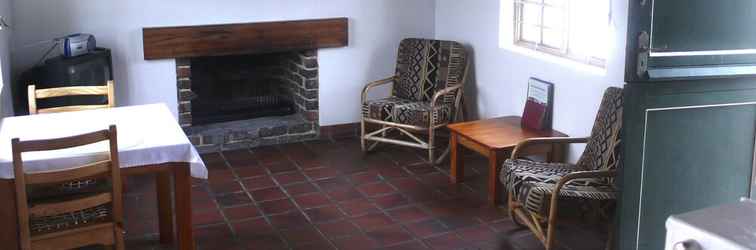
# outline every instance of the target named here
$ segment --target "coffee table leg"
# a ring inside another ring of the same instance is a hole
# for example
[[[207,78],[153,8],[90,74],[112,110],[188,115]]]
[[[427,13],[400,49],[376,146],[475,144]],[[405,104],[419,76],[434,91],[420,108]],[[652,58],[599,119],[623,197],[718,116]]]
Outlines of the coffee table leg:
[[[498,179],[499,169],[500,171],[499,157],[496,151],[491,150],[488,157],[489,161],[489,167],[488,190],[488,200],[490,205],[495,206],[499,205],[500,196]]]
[[[566,146],[566,144],[554,144],[551,146],[551,150],[549,154],[548,153],[549,162],[564,162],[565,158]]]
[[[174,167],[174,179],[176,224],[177,232],[178,249],[183,250],[191,250],[195,249],[193,234],[191,203],[191,181],[190,168],[187,163],[183,163]]]
[[[458,135],[455,133],[453,133],[450,139],[451,155],[451,168],[450,172],[451,182],[455,184],[462,182],[464,175],[464,162],[462,152],[463,148],[459,145],[458,140]]]
[[[171,172],[159,172],[156,177],[156,182],[159,226],[160,236],[159,234],[161,244],[169,244],[173,242],[174,233],[173,226],[173,212],[171,190]]]

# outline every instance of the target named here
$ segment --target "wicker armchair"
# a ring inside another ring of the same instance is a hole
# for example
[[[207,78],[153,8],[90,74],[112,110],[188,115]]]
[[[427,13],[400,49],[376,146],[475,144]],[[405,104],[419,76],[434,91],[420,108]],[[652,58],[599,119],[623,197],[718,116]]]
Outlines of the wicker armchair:
[[[559,199],[571,199],[595,201],[603,205],[598,206],[598,210],[604,210],[616,200],[617,192],[613,182],[620,159],[620,139],[623,98],[621,88],[609,88],[605,92],[590,138],[551,138],[533,139],[522,142],[515,149],[511,158],[504,163],[500,175],[500,179],[507,189],[510,215],[514,221],[525,224],[545,246],[547,250],[554,247],[554,236],[557,221]],[[567,144],[570,143],[587,143],[583,154],[576,164],[558,163],[545,163],[522,159],[520,154],[526,147],[545,144]],[[602,213],[606,211],[596,211]],[[611,244],[611,239],[607,244]]]
[[[435,150],[434,141],[437,130],[452,122],[459,121],[463,115],[461,105],[463,94],[463,86],[465,82],[469,64],[466,52],[463,46],[457,42],[420,39],[405,39],[400,43],[395,76],[370,83],[363,88],[362,97],[361,143],[364,152],[371,150],[379,143],[388,143],[424,149],[428,151],[428,161],[432,163],[440,162],[448,153],[448,149],[437,158]],[[373,87],[393,83],[391,97],[374,100],[367,100],[368,93]],[[405,136],[407,140],[388,136],[395,130]],[[370,123],[378,126],[375,131],[367,131]],[[427,134],[427,140],[421,139],[422,134]],[[374,142],[368,146],[368,141]]]

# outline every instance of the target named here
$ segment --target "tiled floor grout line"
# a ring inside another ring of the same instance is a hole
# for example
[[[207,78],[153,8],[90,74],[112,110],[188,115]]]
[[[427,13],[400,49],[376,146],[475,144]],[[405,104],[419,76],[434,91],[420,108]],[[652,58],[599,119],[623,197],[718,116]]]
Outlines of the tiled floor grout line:
[[[245,185],[241,184],[241,180],[237,174],[232,168],[231,164],[223,153],[219,153],[223,160],[227,169],[231,171],[231,172],[234,177],[234,181],[238,183],[242,189],[242,192],[246,193],[254,204],[254,201],[247,191]],[[223,218],[224,221],[227,225],[233,236],[237,235],[235,228],[226,215],[225,211],[227,208],[222,206],[219,202],[215,201],[216,205],[218,206],[219,212]],[[234,240],[239,243],[239,238],[234,236]],[[211,189],[213,188],[207,187]],[[209,191],[212,192],[212,190]]]
[[[324,233],[319,229],[316,222],[306,213],[306,209],[303,209],[297,201],[295,200],[293,195],[289,194],[289,191],[283,188],[283,184],[279,186],[283,189],[283,192],[287,195],[302,214],[311,224],[313,229],[317,231],[322,238],[325,239],[328,244],[335,249],[338,249],[338,246]],[[320,186],[316,184],[314,180],[309,176],[305,174],[305,170],[297,161],[293,160],[289,154],[284,154],[287,160],[293,163],[297,169],[299,169],[305,179],[305,183],[311,183],[318,191],[317,193],[324,195],[331,202],[328,204],[334,204],[333,200],[322,190]],[[336,207],[342,214],[346,215],[337,205]],[[273,178],[276,183],[279,181]],[[300,194],[300,196],[307,195],[305,194]],[[313,209],[312,207],[307,209]],[[277,149],[281,150],[280,148]]]
[[[272,226],[272,222],[267,213],[265,213],[260,205],[263,202],[258,202],[252,195],[252,191],[248,190],[247,186],[242,183],[243,179],[239,177],[235,170],[233,166],[226,158],[225,154],[221,152],[219,154],[223,156],[226,161],[228,167],[229,167],[236,178],[236,180],[241,187],[243,191],[248,197],[255,208],[259,211],[260,217],[248,218],[244,221],[252,221],[261,218],[267,223]],[[255,153],[251,148],[246,149],[252,158],[256,163],[254,167],[261,167],[265,169],[263,176],[267,176],[271,178],[275,183],[276,179],[272,177],[272,172],[264,166],[260,160],[255,157]],[[230,229],[235,236],[235,240],[239,241],[242,240],[240,236],[236,231],[234,226],[227,219]],[[288,247],[288,243],[278,229],[274,227],[274,230],[281,241],[282,240]],[[221,213],[225,214],[225,210],[221,209]],[[259,177],[252,177],[254,178],[260,178]],[[245,243],[244,241],[239,243]]]
[[[400,223],[401,228],[412,236],[412,241],[416,241],[424,247],[428,249],[433,249],[424,239],[429,237],[424,238],[417,235],[408,227],[408,223],[418,223],[422,221],[427,221],[423,219],[424,220],[417,220],[412,222],[404,223]],[[407,207],[411,205],[419,209],[430,216],[433,214],[426,208],[422,205],[422,203],[413,199],[408,199],[411,203]],[[385,182],[397,190],[400,190],[400,188],[395,186],[394,184],[389,181]],[[419,181],[415,175],[411,174],[409,178]],[[400,166],[403,170],[408,172],[405,167]],[[420,184],[424,185],[421,181]],[[410,197],[405,197],[408,198]]]
[[[395,190],[397,194],[399,194],[408,201],[410,201],[410,199],[400,192],[400,189],[392,185],[387,181],[385,177],[379,174],[381,179],[379,182],[385,183],[391,187]],[[396,243],[385,246],[381,246],[381,248],[389,247],[404,244],[416,240],[416,237],[412,237],[410,240]],[[393,217],[389,214],[387,210],[379,206],[378,207],[379,211],[385,216],[394,221],[395,221]],[[402,229],[406,234],[412,235],[410,231],[401,223],[397,223]],[[382,196],[377,196],[371,197],[374,199],[377,197],[382,197],[392,195],[395,193],[391,193],[389,194],[385,194]],[[420,242],[423,246],[428,247],[422,242]],[[380,229],[379,227],[374,230]],[[404,206],[410,206],[408,204]],[[399,165],[395,163],[394,165]]]
[[[380,180],[368,183],[362,183],[362,185],[374,183],[385,183],[394,189],[395,193],[381,195],[370,197],[355,187],[359,186],[355,184],[351,178],[347,178],[345,173],[341,173],[341,176],[333,177],[336,178],[343,177],[354,186],[357,191],[362,195],[364,199],[368,200],[371,204],[375,205],[374,199],[377,197],[382,197],[400,193],[401,196],[409,201],[405,195],[401,193],[399,189],[387,182],[386,178],[378,173]],[[347,217],[341,220],[345,220],[350,224],[352,219],[372,214],[368,213],[363,215],[351,216],[342,210],[340,203],[342,202],[337,202],[330,197],[330,195],[326,195],[331,202],[337,206],[335,207]],[[352,237],[355,235],[363,236],[367,237],[368,232],[358,225],[357,227],[360,232],[356,234],[352,234],[348,236],[343,236],[344,238],[348,237]],[[412,239],[407,241],[391,244],[392,245],[380,246],[379,248],[391,247],[392,246],[399,245],[417,240],[414,236]],[[376,206],[379,212],[393,221],[395,220],[387,213],[386,209]],[[408,234],[411,235],[411,233],[405,226],[400,223],[397,224]],[[322,193],[327,193],[318,185],[315,186]],[[420,241],[419,243],[426,247],[427,247],[424,242]],[[326,240],[332,241],[327,235]],[[338,246],[335,246],[335,242],[331,243],[338,249]],[[347,175],[350,177],[356,173]],[[311,179],[310,177],[305,175],[307,179]],[[369,236],[368,240],[373,240]],[[399,164],[394,163],[395,167]],[[375,228],[376,231],[381,228]],[[317,227],[316,230],[320,231]],[[408,204],[404,206],[410,206]]]
[[[376,243],[375,241],[367,236],[367,232],[360,225],[356,225],[350,220],[364,216],[370,215],[370,213],[355,215],[353,216],[346,213],[342,207],[341,203],[362,199],[370,201],[369,197],[364,194],[358,190],[356,185],[352,182],[351,178],[347,178],[345,173],[343,173],[339,170],[336,170],[340,172],[340,175],[332,178],[344,178],[352,185],[349,189],[353,188],[363,197],[356,199],[342,201],[338,201],[334,200],[331,196],[327,194],[329,192],[325,190],[324,191],[320,185],[315,185],[319,192],[325,194],[329,201],[345,216],[338,221],[342,220],[355,226],[359,232],[354,234],[346,235],[341,236],[333,239],[327,236],[325,237],[336,249],[340,249],[334,240],[339,239],[344,239],[356,236],[363,236]],[[320,181],[325,180],[330,178],[326,178],[318,180]],[[304,175],[308,178],[311,177]],[[372,201],[371,204],[375,205]],[[320,231],[319,227],[317,230]]]
[[[307,216],[297,203],[284,187],[275,177],[275,174],[264,164],[260,160],[255,157],[258,160],[259,166],[265,168],[266,175],[272,180],[276,187],[278,187],[280,191],[284,193],[285,197],[296,207],[296,211],[301,211],[303,216],[307,219]],[[288,249],[293,250],[295,246],[284,236],[283,231],[288,231],[274,226],[272,221],[269,217],[271,216],[287,214],[292,212],[291,210],[277,214],[269,214],[260,207],[260,213],[266,218],[266,222],[274,228],[280,239],[282,239],[285,245],[288,246]],[[271,146],[274,148],[280,153],[280,148],[277,146]],[[264,201],[260,201],[257,206],[261,205]],[[295,162],[291,162],[298,168],[297,164]],[[270,200],[266,202],[277,201],[275,200]],[[285,172],[277,173],[278,174],[282,174]],[[252,192],[249,192],[250,197]],[[288,157],[287,155],[286,159],[289,160]],[[283,200],[282,198],[277,200]]]

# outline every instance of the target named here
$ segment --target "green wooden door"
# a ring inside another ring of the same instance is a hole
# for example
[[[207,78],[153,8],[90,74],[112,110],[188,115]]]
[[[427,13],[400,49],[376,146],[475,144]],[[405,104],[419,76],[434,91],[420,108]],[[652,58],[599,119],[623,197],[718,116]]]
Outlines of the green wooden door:
[[[623,166],[620,179],[622,194],[619,205],[620,249],[663,249],[666,232],[664,224],[668,216],[725,203],[734,202],[750,194],[753,170],[756,129],[756,81],[752,79],[719,79],[676,82],[632,83],[627,85],[623,140],[625,144]]]

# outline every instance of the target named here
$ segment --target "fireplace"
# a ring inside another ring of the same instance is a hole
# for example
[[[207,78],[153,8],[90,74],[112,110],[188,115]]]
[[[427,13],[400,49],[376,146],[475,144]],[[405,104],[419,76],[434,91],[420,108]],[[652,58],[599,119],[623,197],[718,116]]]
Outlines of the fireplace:
[[[319,138],[319,75],[318,49],[347,46],[347,18],[332,19],[220,25],[150,28],[143,29],[145,56],[146,60],[172,58],[176,59],[177,90],[179,122],[189,138],[200,152],[208,152],[294,142]]]
[[[295,75],[299,74],[300,70],[317,72],[315,52],[289,52],[254,55],[208,57],[191,58],[191,71],[192,81],[191,90],[195,95],[191,101],[192,107],[191,113],[193,125],[199,125],[271,116],[278,116],[291,115],[300,110],[307,111],[305,106],[300,107],[295,105],[295,98],[313,101],[317,99],[316,88],[306,89],[301,80],[293,80]],[[303,59],[312,61],[309,69],[302,63]],[[299,94],[308,92],[312,95],[305,97]],[[304,53],[312,56],[307,57]]]

